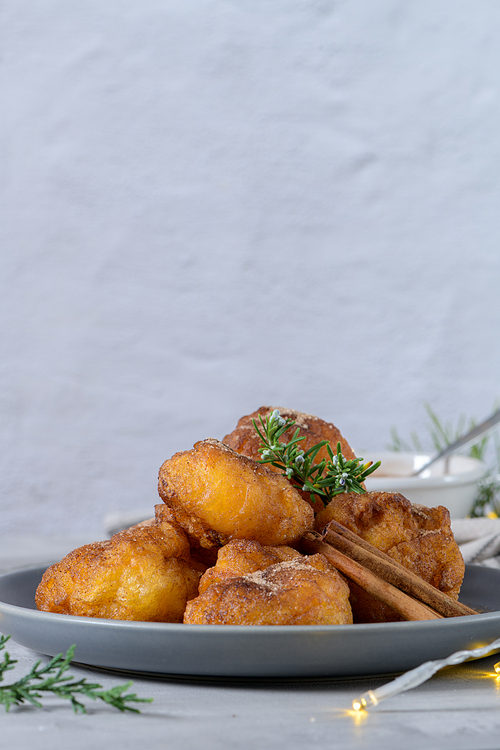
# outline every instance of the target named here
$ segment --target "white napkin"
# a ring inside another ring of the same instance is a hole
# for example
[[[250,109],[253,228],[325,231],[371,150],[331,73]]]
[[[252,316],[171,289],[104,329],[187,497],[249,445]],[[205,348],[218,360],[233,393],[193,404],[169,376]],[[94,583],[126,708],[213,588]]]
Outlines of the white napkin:
[[[463,556],[466,563],[475,564],[496,568],[500,568],[500,519],[480,518],[452,519],[452,529],[456,540],[460,547]]]

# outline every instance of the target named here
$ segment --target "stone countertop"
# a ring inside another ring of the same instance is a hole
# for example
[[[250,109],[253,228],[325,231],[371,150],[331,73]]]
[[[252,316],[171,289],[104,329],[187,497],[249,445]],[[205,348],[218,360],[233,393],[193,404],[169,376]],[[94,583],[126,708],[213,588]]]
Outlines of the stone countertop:
[[[419,687],[382,702],[368,713],[357,715],[349,710],[354,698],[389,681],[390,676],[349,679],[287,680],[272,681],[200,680],[189,678],[154,678],[123,674],[75,665],[70,669],[73,676],[97,682],[108,688],[132,678],[134,691],[141,697],[152,697],[154,702],[141,706],[141,715],[123,714],[105,705],[86,701],[87,715],[74,715],[68,702],[54,698],[45,699],[45,709],[23,706],[1,715],[3,747],[86,750],[90,746],[121,750],[166,746],[175,750],[217,750],[224,748],[294,750],[308,748],[384,748],[388,750],[450,748],[454,750],[491,750],[499,746],[500,726],[500,682],[494,676],[493,666],[499,659],[498,655],[444,670]],[[44,562],[56,558],[85,539],[38,538],[36,546],[29,538],[0,538],[0,566],[5,570]],[[27,671],[35,659],[44,657],[10,640],[7,650],[19,663],[7,678],[9,682]]]

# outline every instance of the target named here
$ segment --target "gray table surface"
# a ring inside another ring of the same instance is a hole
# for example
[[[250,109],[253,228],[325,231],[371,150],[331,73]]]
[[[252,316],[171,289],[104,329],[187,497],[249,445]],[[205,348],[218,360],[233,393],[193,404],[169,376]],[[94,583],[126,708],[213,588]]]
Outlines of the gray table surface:
[[[32,748],[56,750],[70,747],[76,750],[92,747],[115,749],[168,747],[173,750],[236,748],[290,750],[309,748],[386,748],[390,750],[448,748],[456,750],[491,750],[500,748],[500,681],[493,676],[493,665],[500,659],[499,655],[444,670],[419,687],[383,702],[366,714],[357,717],[349,710],[353,699],[363,692],[387,682],[389,678],[341,679],[263,682],[199,681],[181,678],[155,679],[133,676],[133,690],[143,697],[152,697],[154,701],[141,707],[141,715],[122,714],[108,706],[87,703],[87,715],[75,715],[67,701],[47,698],[44,709],[36,709],[29,706],[11,709],[7,714],[0,708],[0,748]],[[25,537],[0,537],[0,573],[56,559],[88,539],[35,538]],[[8,675],[9,681],[27,670],[36,658],[46,658],[11,641],[8,645],[9,654],[19,660],[16,669]],[[70,672],[76,677],[86,677],[107,687],[124,682],[126,678],[107,672],[74,665]]]

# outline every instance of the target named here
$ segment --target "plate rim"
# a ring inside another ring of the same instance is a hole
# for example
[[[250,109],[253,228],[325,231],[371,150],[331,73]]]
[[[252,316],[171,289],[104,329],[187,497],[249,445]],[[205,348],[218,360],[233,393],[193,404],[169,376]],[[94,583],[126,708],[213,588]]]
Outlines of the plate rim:
[[[10,633],[12,640],[41,653],[53,656],[77,642],[76,662],[91,667],[115,669],[130,673],[217,679],[236,678],[294,679],[360,677],[401,672],[426,661],[448,655],[448,642],[456,645],[450,652],[488,643],[500,629],[500,610],[459,617],[436,620],[332,625],[253,626],[245,625],[191,625],[92,618],[45,612],[3,601],[2,581],[24,580],[25,588],[20,597],[31,596],[34,575],[40,578],[47,565],[9,571],[0,576],[0,630],[9,635],[2,626],[4,620],[14,622],[16,626]],[[363,666],[358,655],[346,666],[344,639],[352,647],[358,644],[364,649]],[[500,570],[474,565],[467,567],[474,577],[480,569],[487,577],[500,578]],[[145,645],[139,648],[136,662],[124,653],[135,638],[142,638]],[[256,665],[249,664],[249,656],[237,653],[242,644],[249,653],[255,648]],[[290,658],[292,663],[276,666],[275,651]],[[371,642],[372,651],[382,650],[383,656],[367,654],[365,641]],[[400,653],[416,649],[420,656],[413,664],[407,661],[418,657]],[[202,655],[212,648],[222,661],[222,666],[215,664],[216,655]],[[274,667],[265,663],[263,655],[274,661]],[[177,650],[181,647],[192,654],[179,654]],[[192,666],[201,653],[202,662]],[[154,655],[155,668],[148,667]],[[112,657],[108,652],[108,648],[116,651]],[[305,653],[296,656],[298,648]],[[479,627],[471,629],[472,622]],[[60,643],[56,651],[54,642]],[[324,653],[326,662],[320,661]]]

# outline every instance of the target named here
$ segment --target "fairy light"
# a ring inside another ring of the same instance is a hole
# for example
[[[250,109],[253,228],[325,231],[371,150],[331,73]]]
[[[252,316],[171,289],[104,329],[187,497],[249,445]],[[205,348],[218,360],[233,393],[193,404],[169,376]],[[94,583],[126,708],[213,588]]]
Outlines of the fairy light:
[[[360,711],[370,706],[375,706],[379,701],[374,691],[370,690],[365,693],[356,700],[353,701],[352,706],[355,711]]]
[[[353,711],[362,711],[375,706],[383,699],[391,697],[418,686],[427,680],[444,667],[457,665],[467,660],[485,657],[500,650],[500,638],[488,645],[470,650],[464,650],[456,652],[444,659],[426,662],[416,668],[405,673],[394,680],[374,690],[370,690],[364,693],[352,702]],[[500,676],[500,661],[494,667],[496,673]]]
[[[367,711],[359,710],[353,710],[352,708],[343,711],[341,715],[350,717],[350,718],[355,726],[359,726],[363,724],[367,720],[369,715]]]

